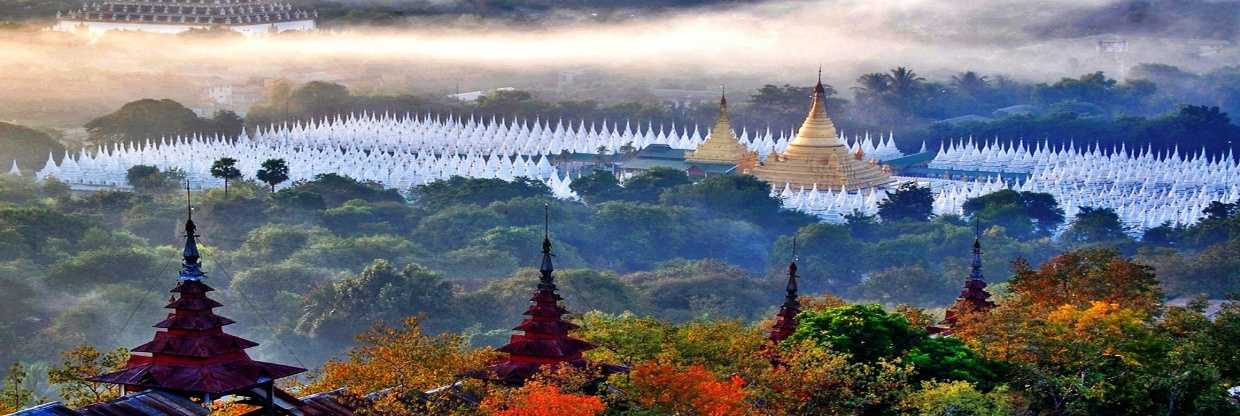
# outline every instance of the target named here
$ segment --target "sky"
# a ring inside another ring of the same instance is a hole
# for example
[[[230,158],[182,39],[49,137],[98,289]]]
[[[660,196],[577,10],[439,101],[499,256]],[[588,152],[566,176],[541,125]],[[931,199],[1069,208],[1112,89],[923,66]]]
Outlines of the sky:
[[[327,78],[368,85],[375,93],[444,91],[465,80],[471,87],[524,86],[541,83],[563,70],[600,70],[628,80],[676,78],[680,88],[714,86],[731,79],[749,83],[810,83],[818,67],[839,90],[847,90],[859,74],[908,65],[930,79],[945,79],[965,69],[1039,82],[1100,70],[1122,79],[1126,67],[1143,62],[1172,63],[1195,72],[1240,63],[1234,45],[1235,19],[1211,17],[1238,11],[1235,1],[1175,0],[1175,6],[1112,0],[1001,0],[958,2],[928,0],[805,0],[748,3],[732,7],[695,8],[607,23],[583,21],[556,25],[518,26],[486,21],[465,25],[414,25],[401,29],[348,28],[298,36],[193,38],[161,36],[105,36],[101,39],[49,33],[0,34],[0,80],[17,85],[8,93],[21,103],[11,108],[81,99],[79,112],[102,110],[118,101],[165,96],[193,101],[207,85],[225,85],[272,77]],[[1099,52],[1098,40],[1124,40],[1127,46],[1118,54]],[[0,120],[13,116],[0,110]]]

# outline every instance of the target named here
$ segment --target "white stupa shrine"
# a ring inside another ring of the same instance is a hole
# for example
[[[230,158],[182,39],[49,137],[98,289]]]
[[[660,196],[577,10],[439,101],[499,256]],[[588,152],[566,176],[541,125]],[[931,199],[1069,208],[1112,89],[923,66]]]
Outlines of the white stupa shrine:
[[[309,31],[315,29],[317,12],[298,9],[290,3],[276,0],[106,0],[88,3],[79,9],[57,14],[57,22],[53,30],[65,32],[77,32],[82,31],[97,34],[113,30],[125,30],[176,34],[194,29],[227,28],[247,35],[290,31]]]
[[[279,157],[288,163],[290,182],[313,179],[318,174],[335,173],[401,190],[454,176],[511,180],[521,176],[545,182],[559,198],[575,198],[570,188],[573,178],[556,168],[555,159],[565,152],[591,153],[601,146],[614,150],[630,143],[638,149],[658,143],[678,149],[693,149],[706,140],[698,126],[658,126],[636,123],[596,123],[535,120],[481,120],[471,117],[361,114],[265,127],[231,138],[194,136],[162,138],[135,144],[102,146],[65,154],[58,164],[52,156],[34,175],[40,180],[52,177],[78,188],[127,187],[126,171],[135,164],[184,171],[194,188],[222,187],[224,182],[209,175],[210,164],[219,157],[234,157],[244,175],[252,179],[263,161]],[[1052,194],[1070,219],[1082,206],[1114,209],[1133,234],[1166,223],[1189,225],[1200,219],[1204,208],[1212,201],[1233,202],[1240,200],[1240,165],[1232,154],[1209,157],[1204,151],[1183,155],[1177,150],[1158,153],[1149,148],[1142,149],[1060,146],[1041,144],[960,141],[944,145],[929,166],[964,171],[1023,173],[1023,181],[1005,181],[994,175],[973,180],[896,177],[897,182],[917,182],[930,186],[935,194],[935,214],[962,214],[965,200],[1006,188]],[[771,194],[782,199],[786,208],[809,213],[829,222],[840,222],[854,210],[874,215],[887,190],[823,190],[775,184]],[[861,150],[865,157],[883,161],[902,156],[891,136],[840,138],[852,153]],[[763,159],[786,148],[796,131],[773,132],[752,134],[744,129],[736,138]]]

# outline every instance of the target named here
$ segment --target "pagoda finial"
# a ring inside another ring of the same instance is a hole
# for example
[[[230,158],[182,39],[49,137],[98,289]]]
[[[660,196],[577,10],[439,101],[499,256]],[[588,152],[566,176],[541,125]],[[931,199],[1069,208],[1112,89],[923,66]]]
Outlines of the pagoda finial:
[[[821,64],[818,69],[818,73],[816,87],[815,85],[814,92],[817,97],[818,96],[825,94],[825,89],[822,83],[822,69]]]
[[[798,236],[794,235],[792,253],[792,260],[789,265],[788,270],[788,279],[786,287],[787,292],[785,306],[797,302],[797,293],[798,287],[797,278],[799,277],[797,274],[798,269],[797,262],[799,260],[798,253]]]
[[[973,256],[969,278],[972,280],[983,280],[982,267],[982,254],[980,240],[981,233],[980,230],[980,222],[975,220],[975,239],[972,248],[972,256]]]
[[[179,275],[179,280],[199,280],[205,277],[205,274],[201,271],[200,256],[196,241],[196,226],[192,219],[192,203],[189,183],[187,180],[185,184],[187,203],[187,220],[185,224],[185,242],[183,252],[183,260],[182,269]]]
[[[548,283],[552,282],[552,273],[554,270],[552,262],[553,253],[551,252],[552,246],[549,236],[549,212],[550,214],[549,204],[544,203],[544,239],[542,245],[542,250],[543,258],[540,270],[541,274],[541,279],[544,283]]]

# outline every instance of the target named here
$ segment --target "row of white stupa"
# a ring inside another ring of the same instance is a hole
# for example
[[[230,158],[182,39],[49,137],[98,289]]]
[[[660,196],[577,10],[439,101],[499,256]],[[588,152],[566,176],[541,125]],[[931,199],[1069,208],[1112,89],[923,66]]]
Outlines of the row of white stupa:
[[[37,174],[40,179],[53,176],[72,185],[126,186],[125,173],[129,167],[142,164],[182,170],[196,187],[222,187],[222,181],[209,175],[210,164],[219,157],[235,157],[243,174],[251,179],[264,159],[281,158],[288,162],[292,181],[310,179],[321,173],[337,173],[401,189],[454,176],[509,179],[523,176],[545,180],[560,197],[571,197],[570,178],[561,177],[542,152],[579,151],[562,145],[588,141],[580,150],[588,152],[599,143],[613,144],[620,138],[633,138],[635,148],[654,143],[695,143],[696,133],[675,133],[649,128],[640,133],[614,126],[571,128],[539,122],[477,122],[471,119],[368,116],[271,127],[230,141],[217,138],[180,138],[139,145],[114,145],[63,157],[59,164],[51,158]],[[1078,150],[1072,145],[1056,149],[1044,144],[1024,153],[1037,161],[1028,169],[1029,177],[1018,189],[1052,193],[1070,215],[1080,206],[1115,208],[1133,228],[1148,228],[1166,221],[1189,225],[1201,217],[1200,209],[1213,200],[1236,201],[1240,192],[1240,168],[1231,157],[1210,159],[1201,154],[1182,158],[1176,150],[1167,155],[1121,149],[1108,152],[1097,148]],[[886,194],[881,190],[858,193],[774,188],[790,208],[812,213],[830,221],[842,221],[843,215],[855,211],[873,214]],[[926,180],[936,184],[936,214],[959,214],[964,200],[1011,185],[994,180],[979,182]],[[1020,153],[1024,145],[978,145],[955,143],[944,149],[968,149],[984,155]],[[875,141],[864,139],[849,143],[873,158],[892,143],[890,136]],[[978,166],[952,165],[955,170],[987,171],[992,166],[970,157]],[[768,133],[756,139],[760,143],[784,143],[786,136],[775,139]],[[535,147],[542,139],[557,144],[552,147]],[[950,160],[940,152],[936,160]]]
[[[940,215],[951,214],[962,215],[964,201],[1002,189],[1048,193],[1054,196],[1070,220],[1083,207],[1112,208],[1133,234],[1167,223],[1185,225],[1194,223],[1202,217],[1204,208],[1214,201],[1231,202],[1240,201],[1240,164],[1230,157],[1210,159],[1203,153],[1181,158],[1175,150],[1166,155],[1155,155],[1151,152],[1133,153],[1122,151],[1107,153],[1096,149],[1079,151],[1071,150],[1047,152],[1055,157],[1049,163],[1034,165],[1024,182],[1003,182],[996,176],[969,181],[921,178],[898,178],[900,182],[913,181],[928,183],[935,194],[933,213]],[[772,193],[781,197],[787,206],[817,215],[826,221],[842,222],[845,214],[856,211],[872,215],[877,212],[877,204],[885,198],[885,191],[854,193],[785,188],[775,188]],[[969,167],[971,171],[983,170]]]
[[[479,120],[472,116],[466,119],[453,116],[376,115],[363,113],[359,116],[339,116],[301,123],[275,125],[253,132],[253,138],[259,141],[277,141],[311,147],[339,147],[354,146],[365,150],[398,151],[441,154],[480,154],[535,155],[558,154],[564,151],[582,153],[597,153],[602,146],[609,152],[616,152],[627,145],[639,150],[652,144],[664,144],[677,149],[694,149],[707,139],[699,126],[657,126],[647,123],[645,127],[627,122],[622,126],[617,123],[565,123],[561,120],[554,123],[544,120]],[[853,154],[860,149],[869,159],[888,160],[904,156],[896,146],[892,135],[873,137],[868,134],[849,138],[841,135],[840,139],[846,143]],[[784,151],[796,132],[782,130],[777,136],[768,128],[764,132],[752,134],[745,128],[737,135],[739,141],[764,157],[771,153]],[[242,138],[250,137],[244,132]]]
[[[1186,154],[1182,157],[1177,146],[1169,153],[1156,152],[1149,146],[1143,149],[1128,150],[1123,143],[1118,148],[1104,149],[1098,144],[1079,151],[1071,140],[1066,146],[1056,147],[1045,141],[1027,147],[1024,141],[1001,143],[997,138],[992,142],[974,142],[973,138],[967,139],[941,142],[938,153],[927,166],[936,169],[966,171],[1018,173],[1029,173],[1037,168],[1046,169],[1057,163],[1062,164],[1072,155],[1083,155],[1093,160],[1110,161],[1136,161],[1136,165],[1129,163],[1130,167],[1140,168],[1170,161],[1185,161],[1209,173],[1237,173],[1219,170],[1235,166],[1232,153],[1214,158],[1208,158],[1204,148],[1196,154]],[[1116,172],[1138,177],[1148,177],[1149,169],[1135,171]]]

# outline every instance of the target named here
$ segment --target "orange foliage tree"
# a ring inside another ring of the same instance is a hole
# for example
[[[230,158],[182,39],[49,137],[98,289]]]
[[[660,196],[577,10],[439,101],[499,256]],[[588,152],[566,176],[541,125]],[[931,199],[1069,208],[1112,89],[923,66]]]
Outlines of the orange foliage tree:
[[[508,392],[498,392],[489,396],[481,403],[480,410],[485,414],[499,416],[592,416],[597,415],[604,411],[606,407],[600,397],[580,394],[564,393],[559,387],[539,381],[533,381],[518,389]]]
[[[416,397],[423,391],[453,383],[466,371],[482,368],[486,363],[495,358],[495,353],[488,350],[471,349],[460,335],[448,333],[434,336],[424,335],[417,318],[411,317],[406,319],[402,328],[376,327],[358,337],[358,346],[349,352],[348,359],[326,363],[319,378],[301,389],[301,393],[321,392],[343,387],[353,396],[357,397],[382,390],[388,393],[370,404],[376,412],[384,414],[420,414],[427,409],[412,409],[405,398]]]
[[[631,372],[630,386],[628,391],[633,401],[640,406],[661,413],[706,416],[744,415],[750,413],[752,409],[746,398],[743,380],[736,376],[722,380],[701,365],[682,367],[667,364],[647,363],[635,367]]]

